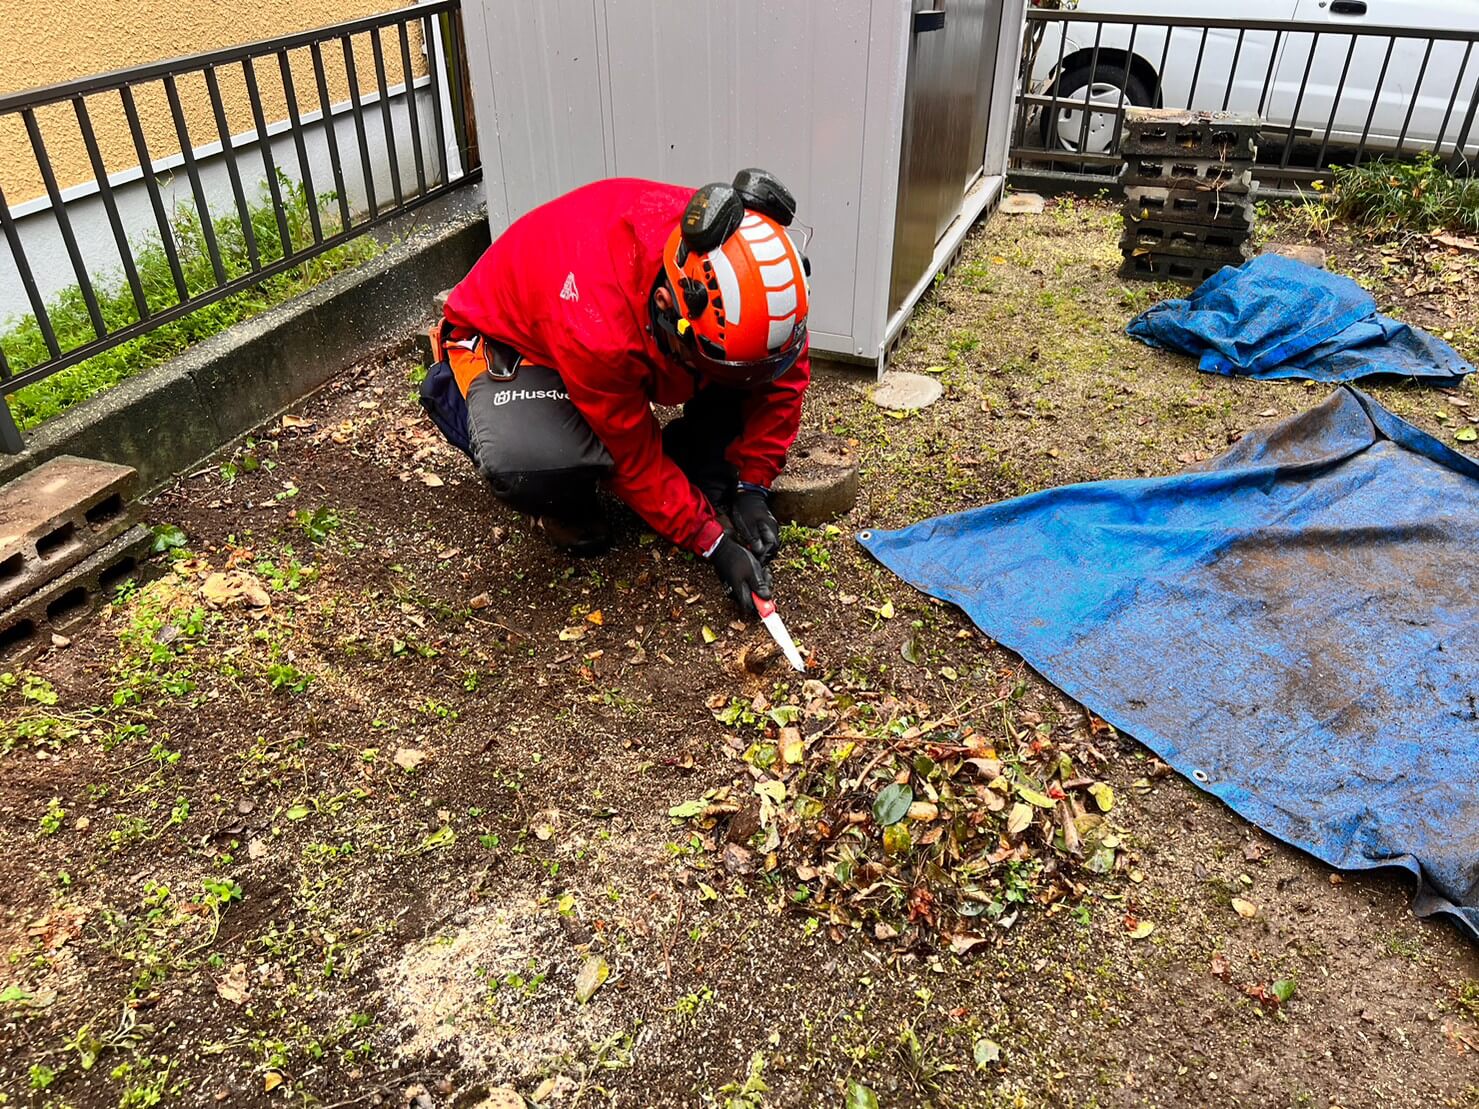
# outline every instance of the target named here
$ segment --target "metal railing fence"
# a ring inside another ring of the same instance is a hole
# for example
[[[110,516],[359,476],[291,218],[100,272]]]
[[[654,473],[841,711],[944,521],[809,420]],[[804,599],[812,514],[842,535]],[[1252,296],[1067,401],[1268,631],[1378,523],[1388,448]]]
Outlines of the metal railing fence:
[[[4,187],[20,170],[0,168],[0,228],[45,352],[41,359],[17,366],[0,343],[0,449],[15,453],[23,444],[4,398],[14,392],[204,306],[304,263],[389,220],[480,178],[466,69],[460,0],[438,0],[318,29],[0,96],[0,126],[20,122],[45,194],[26,206],[48,206],[91,329],[91,337],[67,346],[62,342]],[[100,200],[115,249],[120,294],[132,319],[110,328],[99,300],[95,242],[80,241],[70,210],[77,190],[63,189],[49,149],[80,143],[93,176],[84,186]],[[120,180],[132,174],[147,192],[147,227],[120,215]],[[213,211],[202,179],[205,156],[224,162],[230,196]],[[205,247],[198,266],[184,266],[176,233],[183,214]],[[140,250],[163,251],[169,278],[146,286],[138,260]],[[306,202],[306,225],[291,227],[284,192],[291,189]],[[188,180],[174,214],[166,204],[166,188],[179,168]],[[245,182],[260,182],[272,218],[250,208]],[[107,146],[130,170],[110,172],[102,146]],[[250,119],[250,130],[233,132],[230,108]],[[353,142],[337,133],[346,116],[352,120]],[[112,133],[94,125],[100,117],[114,122]],[[287,118],[267,119],[269,102]],[[223,244],[223,208],[232,239]]]
[[[1432,154],[1457,172],[1468,172],[1477,153],[1479,97],[1479,31],[1364,25],[1335,15],[1365,13],[1362,0],[1331,0],[1331,22],[1138,15],[1030,8],[1028,12],[1010,154],[1012,176],[1021,182],[1091,192],[1113,185],[1121,163],[1118,147],[1126,107],[1140,106],[1257,113],[1263,122],[1256,176],[1265,195],[1291,195],[1330,175],[1329,164]]]

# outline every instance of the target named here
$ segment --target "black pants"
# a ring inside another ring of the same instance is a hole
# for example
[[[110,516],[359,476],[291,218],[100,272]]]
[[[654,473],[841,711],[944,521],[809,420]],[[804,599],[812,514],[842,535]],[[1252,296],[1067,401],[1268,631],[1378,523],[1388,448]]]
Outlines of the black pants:
[[[521,362],[512,380],[500,380],[485,373],[474,380],[464,401],[445,362],[432,367],[421,387],[422,404],[450,442],[466,452],[498,498],[517,511],[533,515],[571,516],[594,510],[597,483],[610,473],[614,460],[570,400],[556,370]],[[711,387],[699,391],[662,431],[663,449],[720,512],[726,510],[736,486],[737,470],[724,454],[743,427],[743,391]]]

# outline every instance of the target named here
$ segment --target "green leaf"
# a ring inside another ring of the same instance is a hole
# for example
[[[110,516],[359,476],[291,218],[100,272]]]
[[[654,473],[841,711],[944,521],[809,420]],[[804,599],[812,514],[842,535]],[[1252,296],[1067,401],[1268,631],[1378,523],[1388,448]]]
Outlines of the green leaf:
[[[848,1084],[845,1101],[845,1109],[880,1109],[879,1099],[874,1091],[858,1082],[853,1081]]]
[[[973,1057],[978,1068],[984,1068],[1001,1060],[1001,1047],[991,1039],[983,1037],[975,1041],[973,1049]]]
[[[298,804],[291,807],[286,811],[285,815],[287,819],[295,821],[301,820],[307,817],[311,811],[306,805]]]
[[[1459,428],[1454,434],[1454,439],[1461,442],[1474,442],[1479,439],[1479,430],[1472,426]]]
[[[31,1000],[33,995],[16,986],[9,986],[0,991],[0,1003],[13,1003],[18,1004]]]
[[[918,665],[921,659],[921,654],[917,637],[911,635],[905,640],[900,649],[901,656],[911,664]]]
[[[1094,799],[1100,811],[1104,813],[1110,812],[1114,805],[1114,794],[1112,789],[1107,783],[1096,782],[1088,787],[1088,791]]]
[[[872,807],[872,813],[875,823],[881,827],[893,825],[904,819],[914,799],[911,787],[905,783],[892,783],[880,791]]]
[[[885,852],[890,856],[907,854],[912,845],[912,840],[907,823],[901,822],[885,827],[883,833],[883,844]]]
[[[185,546],[187,539],[186,533],[177,526],[169,524],[156,526],[153,530],[152,552],[157,553]]]
[[[1294,979],[1279,979],[1272,984],[1271,990],[1275,997],[1282,1003],[1289,1001],[1294,995],[1298,986]]]
[[[1051,809],[1056,807],[1056,802],[1045,794],[1019,784],[1016,788],[1018,795],[1025,801],[1039,808]]]
[[[676,819],[690,819],[700,815],[708,808],[708,803],[703,799],[696,799],[683,802],[673,806],[668,811],[668,815]]]
[[[449,826],[444,826],[427,835],[421,845],[422,850],[431,850],[450,846],[455,842],[456,836],[454,830]]]

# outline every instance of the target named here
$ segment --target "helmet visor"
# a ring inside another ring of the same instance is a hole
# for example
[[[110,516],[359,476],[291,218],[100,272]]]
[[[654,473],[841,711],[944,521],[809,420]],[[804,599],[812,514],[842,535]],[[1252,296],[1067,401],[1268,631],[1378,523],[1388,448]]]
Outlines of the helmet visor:
[[[789,341],[780,351],[764,359],[751,361],[729,361],[714,357],[704,349],[706,344],[701,341],[686,348],[693,365],[701,374],[719,383],[738,387],[753,388],[775,381],[793,367],[807,347],[807,330],[805,320],[796,323]]]

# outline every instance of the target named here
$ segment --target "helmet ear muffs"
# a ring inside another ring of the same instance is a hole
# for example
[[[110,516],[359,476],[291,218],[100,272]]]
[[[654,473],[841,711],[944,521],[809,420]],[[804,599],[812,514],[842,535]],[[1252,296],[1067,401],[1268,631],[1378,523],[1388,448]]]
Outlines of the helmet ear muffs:
[[[682,243],[693,253],[704,254],[717,248],[737,230],[744,217],[745,208],[739,193],[732,186],[722,183],[711,183],[697,190],[686,206],[680,221]]]
[[[784,227],[790,225],[794,218],[796,210],[796,201],[790,190],[768,171],[760,168],[747,168],[738,172],[733,181],[733,189],[738,193],[744,208],[765,215]]]
[[[702,283],[691,277],[685,277],[681,280],[682,294],[686,310],[684,315],[690,319],[702,315],[709,305],[709,296],[708,291]]]

